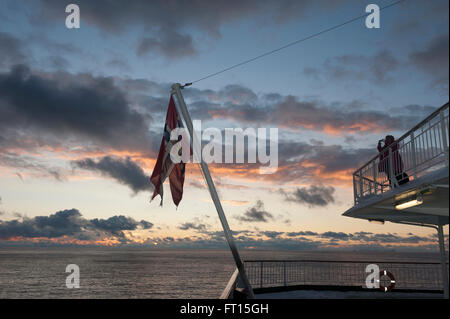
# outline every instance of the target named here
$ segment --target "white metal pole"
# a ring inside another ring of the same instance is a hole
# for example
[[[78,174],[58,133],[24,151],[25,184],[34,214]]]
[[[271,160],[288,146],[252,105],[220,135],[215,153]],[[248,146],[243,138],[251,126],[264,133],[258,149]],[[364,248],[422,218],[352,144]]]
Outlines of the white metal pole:
[[[391,188],[392,189],[398,186],[396,178],[396,176],[394,176],[394,171],[393,164],[394,162],[392,156],[393,156],[392,147],[389,147],[389,172],[390,176]]]
[[[414,132],[411,132],[410,136],[411,144],[411,151],[413,170],[413,175],[414,179],[417,179],[417,165],[416,154],[415,139]]]
[[[447,134],[448,130],[446,124],[444,112],[442,109],[440,112],[441,130],[443,147],[446,158],[446,163],[448,166],[449,162],[449,147],[447,139]]]
[[[442,278],[444,290],[444,298],[449,298],[449,282],[446,263],[446,259],[445,246],[444,239],[443,228],[442,224],[438,224],[438,234],[439,240],[440,254],[441,260],[442,274]]]
[[[206,163],[201,158],[200,164],[210,192],[213,201],[223,228],[225,236],[231,251],[242,282],[248,294],[248,297],[253,299],[254,297],[253,291],[248,279],[241,259],[237,248],[234,242],[231,230],[230,229],[224,212],[208,167]],[[181,113],[186,123],[191,139],[191,144],[197,137],[193,131],[193,126],[192,121],[181,93],[181,85],[178,83],[172,85],[172,94],[176,94]],[[197,151],[194,147],[192,151],[196,152]],[[200,145],[200,141],[198,143],[193,145]]]

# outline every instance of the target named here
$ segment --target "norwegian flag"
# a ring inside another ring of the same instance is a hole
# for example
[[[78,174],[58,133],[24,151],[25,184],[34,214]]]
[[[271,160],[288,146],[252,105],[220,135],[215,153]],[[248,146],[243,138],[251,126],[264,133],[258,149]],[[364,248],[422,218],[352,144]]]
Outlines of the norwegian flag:
[[[151,200],[159,194],[161,197],[161,206],[163,201],[163,184],[167,177],[169,176],[170,187],[173,201],[177,207],[182,198],[185,173],[185,163],[182,162],[174,164],[170,157],[170,151],[173,145],[178,142],[177,140],[171,141],[170,139],[171,131],[178,127],[183,127],[181,120],[176,109],[173,98],[171,95],[166,118],[164,132],[157,160],[150,180],[154,186],[155,190]]]

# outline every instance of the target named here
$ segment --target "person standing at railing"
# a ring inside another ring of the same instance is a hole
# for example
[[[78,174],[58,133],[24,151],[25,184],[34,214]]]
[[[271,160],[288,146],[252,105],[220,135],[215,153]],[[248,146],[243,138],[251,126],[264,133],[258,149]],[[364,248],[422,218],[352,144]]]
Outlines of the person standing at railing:
[[[389,153],[390,155],[389,149],[391,149],[393,169],[393,173],[399,186],[409,182],[409,176],[404,172],[402,159],[398,149],[399,146],[398,143],[392,135],[387,135],[384,140],[380,140],[379,140],[377,148],[380,154],[379,157],[378,172],[384,172],[387,176],[389,181],[389,185],[392,187],[391,171],[390,166]],[[384,141],[384,146],[380,145]]]

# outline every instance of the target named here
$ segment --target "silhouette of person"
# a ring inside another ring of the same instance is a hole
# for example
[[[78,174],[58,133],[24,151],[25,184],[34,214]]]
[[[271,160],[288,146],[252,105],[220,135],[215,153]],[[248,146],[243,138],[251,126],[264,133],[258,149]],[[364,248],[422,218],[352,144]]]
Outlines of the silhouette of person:
[[[387,176],[389,181],[389,185],[392,186],[392,182],[390,165],[389,156],[389,148],[391,148],[392,158],[392,171],[398,184],[402,185],[409,182],[409,177],[404,171],[404,167],[402,159],[400,154],[398,150],[398,143],[392,135],[387,135],[384,140],[380,140],[379,140],[377,148],[380,154],[379,157],[378,172],[384,172]],[[380,145],[384,141],[384,146]]]

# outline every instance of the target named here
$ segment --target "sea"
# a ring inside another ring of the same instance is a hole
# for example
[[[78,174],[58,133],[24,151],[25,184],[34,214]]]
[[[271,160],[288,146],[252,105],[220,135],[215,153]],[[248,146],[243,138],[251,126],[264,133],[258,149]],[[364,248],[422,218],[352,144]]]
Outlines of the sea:
[[[231,252],[226,250],[168,250],[136,248],[36,247],[0,247],[0,298],[134,298],[174,299],[179,298],[218,298],[225,287],[235,268]],[[414,261],[426,261],[439,262],[439,253],[359,251],[288,251],[244,250],[240,252],[243,260],[269,259],[274,260],[335,260]],[[79,288],[67,288],[66,280],[71,273],[66,271],[66,266],[76,264],[79,270]]]

